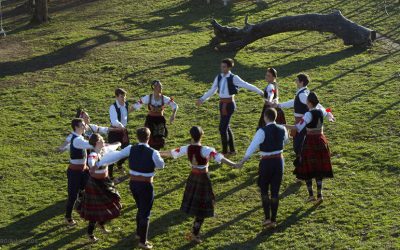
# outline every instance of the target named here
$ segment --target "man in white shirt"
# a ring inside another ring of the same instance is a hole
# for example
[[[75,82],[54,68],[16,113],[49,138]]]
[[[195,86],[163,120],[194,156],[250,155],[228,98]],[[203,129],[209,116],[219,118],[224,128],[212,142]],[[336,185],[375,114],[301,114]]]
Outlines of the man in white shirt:
[[[121,148],[124,148],[129,145],[129,139],[127,127],[128,121],[129,105],[126,100],[126,96],[127,92],[121,88],[117,88],[115,91],[115,95],[116,99],[114,103],[110,106],[109,111],[111,127],[114,128],[118,128],[117,130],[113,129],[112,131],[109,131],[108,138],[108,143],[112,143],[121,142]],[[113,180],[113,164],[109,166],[109,177]],[[118,168],[122,170],[122,165],[126,159],[123,159],[117,162]]]
[[[234,140],[233,133],[229,125],[232,116],[236,108],[236,104],[234,100],[234,96],[238,93],[238,88],[245,88],[258,94],[263,97],[263,91],[259,89],[255,86],[246,82],[236,75],[232,74],[230,70],[234,67],[234,63],[233,59],[228,58],[221,61],[221,74],[218,74],[215,78],[212,86],[201,98],[197,100],[196,105],[199,106],[207,100],[213,95],[218,92],[220,99],[220,119],[219,130],[221,135],[222,149],[222,153],[225,155],[232,155],[236,153],[234,144]],[[229,145],[229,151],[227,150]]]

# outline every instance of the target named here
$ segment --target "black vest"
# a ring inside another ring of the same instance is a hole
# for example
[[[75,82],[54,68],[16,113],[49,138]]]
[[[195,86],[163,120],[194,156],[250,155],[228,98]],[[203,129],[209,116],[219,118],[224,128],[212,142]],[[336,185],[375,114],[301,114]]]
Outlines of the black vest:
[[[283,150],[285,135],[285,130],[283,126],[275,124],[270,124],[270,125],[262,127],[261,129],[262,129],[265,135],[265,139],[264,139],[263,143],[260,144],[260,151],[265,152],[272,152],[276,151]]]
[[[234,86],[233,79],[234,75],[232,73],[227,79],[228,89],[229,95],[233,95],[238,93],[238,89],[239,89],[235,84]],[[220,91],[220,82],[222,79],[221,73],[220,75],[219,73],[217,78],[218,84],[218,94]]]
[[[294,112],[298,114],[302,114],[304,115],[309,110],[307,105],[301,102],[300,99],[299,95],[307,90],[307,88],[302,89],[304,90],[299,91],[295,98],[294,103]]]
[[[70,159],[74,160],[83,159],[87,158],[87,151],[84,149],[79,149],[74,147],[73,144],[74,140],[79,136],[77,136],[74,134],[73,134],[71,139],[70,146]]]
[[[117,102],[113,102],[115,103],[113,104],[117,113],[117,117],[119,122],[121,122],[121,113],[120,108],[118,108]],[[129,106],[128,102],[125,102],[125,107],[127,111],[128,112],[129,112],[128,109],[129,111]],[[128,120],[128,115],[127,117],[127,122]]]
[[[153,173],[155,169],[155,164],[152,157],[153,157],[153,153],[155,150],[151,148],[144,145],[137,145],[139,144],[132,146],[131,149],[129,157],[129,166],[131,170],[142,173]]]
[[[307,128],[318,128],[318,129],[322,128],[323,124],[323,120],[324,116],[323,115],[323,111],[318,109],[313,109],[315,110],[308,111],[311,113],[312,117],[312,118],[311,122],[306,125]]]

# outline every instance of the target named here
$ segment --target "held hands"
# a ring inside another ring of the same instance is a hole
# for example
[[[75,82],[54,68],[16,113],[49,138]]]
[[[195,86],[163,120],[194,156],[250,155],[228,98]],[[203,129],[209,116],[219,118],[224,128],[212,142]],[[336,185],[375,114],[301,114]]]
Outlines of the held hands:
[[[333,122],[337,121],[336,120],[332,113],[330,112],[328,112],[327,117],[328,117],[328,121]]]
[[[202,105],[203,103],[201,99],[198,99],[196,102],[196,106],[198,106],[198,107]]]

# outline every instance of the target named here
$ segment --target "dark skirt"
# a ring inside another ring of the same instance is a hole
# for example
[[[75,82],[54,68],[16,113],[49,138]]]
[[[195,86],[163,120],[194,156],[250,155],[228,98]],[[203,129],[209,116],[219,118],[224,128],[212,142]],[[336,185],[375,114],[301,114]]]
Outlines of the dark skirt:
[[[294,172],[298,179],[307,180],[313,178],[332,178],[333,174],[331,162],[330,157],[330,152],[327,140],[324,134],[307,134],[302,148],[299,166],[295,168]]]
[[[99,222],[108,221],[119,216],[122,208],[120,201],[120,196],[113,183],[109,178],[100,180],[90,177],[88,182],[85,188],[83,195],[80,200],[76,202],[76,209],[80,216],[85,219],[91,221],[97,221]]]
[[[213,217],[214,213],[215,197],[213,191],[210,178],[208,173],[191,173],[188,177],[182,202],[180,210],[190,215],[202,218]]]
[[[108,136],[108,143],[112,143],[119,142],[121,143],[121,148],[125,148],[128,144],[129,146],[129,137],[128,130],[125,128],[120,128],[120,129],[112,131],[109,131]]]
[[[286,121],[284,111],[280,108],[275,108],[277,112],[277,116],[276,121],[277,124],[286,124]],[[264,127],[266,125],[265,122],[264,117],[264,113],[266,109],[271,107],[270,105],[266,104],[263,107],[260,118],[259,119],[258,128]]]
[[[164,116],[156,116],[146,115],[145,127],[149,128],[151,132],[151,136],[149,141],[149,145],[153,148],[157,150],[158,150],[164,147],[165,143],[165,139],[168,135],[168,131],[166,125],[166,120]]]

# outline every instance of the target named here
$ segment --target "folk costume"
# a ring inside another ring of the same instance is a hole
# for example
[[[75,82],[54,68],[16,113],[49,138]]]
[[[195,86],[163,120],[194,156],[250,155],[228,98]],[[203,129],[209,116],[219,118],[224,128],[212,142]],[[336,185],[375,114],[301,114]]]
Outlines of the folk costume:
[[[148,114],[146,117],[145,124],[144,126],[150,129],[151,133],[149,144],[153,149],[159,150],[165,146],[165,140],[168,136],[168,130],[166,124],[166,120],[164,114],[165,106],[169,106],[174,112],[178,109],[178,105],[174,102],[173,98],[163,95],[161,95],[160,99],[156,100],[153,94],[149,94],[139,99],[139,101],[134,104],[133,107],[136,110],[140,109],[143,105],[147,105],[148,110]]]
[[[109,131],[108,136],[108,142],[110,143],[121,142],[121,148],[126,148],[129,144],[129,136],[127,128],[128,121],[129,103],[127,102],[123,105],[119,105],[118,99],[110,106],[109,111],[111,126],[114,128],[120,128],[117,130]],[[108,168],[109,168],[109,176],[112,180],[113,174],[114,164],[110,164]],[[116,163],[120,167],[124,163],[126,159],[122,159]]]
[[[142,246],[147,244],[147,240],[149,225],[149,220],[154,198],[153,178],[155,174],[155,169],[159,169],[164,168],[164,162],[159,153],[147,144],[143,143],[140,143],[135,145],[130,145],[118,152],[113,153],[110,157],[104,158],[96,165],[100,166],[107,165],[123,158],[129,158],[130,189],[138,209],[136,217],[136,222],[137,224],[136,233]]]
[[[264,90],[264,98],[266,102],[265,103],[262,110],[257,129],[261,128],[265,126],[264,113],[267,108],[272,108],[272,106],[268,103],[277,103],[279,98],[278,96],[279,94],[278,87],[276,82],[271,82],[273,83],[268,83]],[[281,108],[276,108],[277,114],[276,123],[279,124],[286,124],[285,114]]]
[[[318,198],[322,198],[322,182],[323,178],[332,178],[333,174],[330,156],[330,152],[327,140],[323,132],[323,120],[327,113],[326,111],[314,108],[305,114],[301,120],[296,125],[297,131],[305,130],[306,134],[303,147],[302,147],[300,161],[300,166],[294,170],[294,172],[298,178],[306,181],[310,197],[313,197],[312,183],[311,179],[316,178],[318,193]]]
[[[295,98],[286,102],[278,104],[278,108],[294,108],[294,116],[295,124],[300,122],[305,113],[309,111],[307,104],[307,98],[310,92],[306,85],[306,87],[299,88],[296,93]],[[291,130],[291,134],[293,137],[293,149],[297,157],[295,162],[295,166],[298,166],[298,158],[300,157],[301,147],[303,145],[304,139],[306,135],[306,130],[305,129],[301,130]],[[316,107],[317,109],[326,110],[320,103]],[[330,115],[332,114],[327,114]]]
[[[85,124],[85,131],[83,135],[83,137],[87,140],[89,139],[92,134],[97,133],[105,135],[108,134],[109,130],[109,128],[96,125],[97,124]],[[73,134],[71,132],[66,138],[62,149],[59,150],[64,151],[69,151],[70,149],[70,145]],[[89,151],[88,149],[88,153],[90,153]]]
[[[258,150],[261,157],[259,165],[259,174],[258,183],[261,193],[261,199],[265,217],[265,221],[270,221],[276,224],[276,220],[279,203],[279,192],[283,176],[284,165],[283,152],[283,147],[288,141],[288,134],[286,128],[273,122],[270,122],[258,130],[255,135],[245,154],[244,159],[249,159],[253,153]]]
[[[198,236],[205,218],[212,217],[214,216],[215,195],[214,195],[210,178],[208,171],[209,161],[213,159],[220,164],[224,156],[216,152],[214,148],[203,146],[199,143],[195,143],[190,145],[181,147],[171,151],[171,154],[174,159],[187,155],[189,161],[191,166],[191,172],[187,180],[183,198],[180,210],[187,214],[195,217],[192,233],[196,236]]]
[[[219,107],[220,113],[220,120],[219,129],[221,137],[222,147],[222,154],[235,153],[234,136],[232,131],[230,127],[230,121],[233,114],[236,108],[236,104],[234,100],[234,96],[238,93],[238,88],[244,88],[257,93],[262,96],[263,92],[255,86],[244,81],[238,76],[233,74],[229,71],[225,76],[223,73],[217,75],[214,80],[212,87],[200,98],[201,102],[204,102],[210,98],[214,94],[218,92],[220,99]]]
[[[88,234],[91,239],[96,239],[93,234],[96,223],[105,231],[104,225],[106,222],[119,216],[122,208],[120,201],[121,197],[116,189],[114,184],[108,175],[108,165],[100,166],[95,165],[99,160],[116,150],[120,145],[109,145],[104,147],[100,153],[92,152],[88,157],[88,162],[90,177],[85,187],[85,190],[79,203],[77,203],[76,208],[81,217],[89,221]]]
[[[89,177],[89,170],[87,164],[87,150],[94,148],[90,144],[83,136],[73,132],[71,137],[70,148],[70,162],[69,166],[67,170],[68,186],[68,199],[66,207],[66,213],[65,217],[67,222],[71,225],[75,224],[72,218],[72,211],[76,200],[78,196],[84,189]]]

